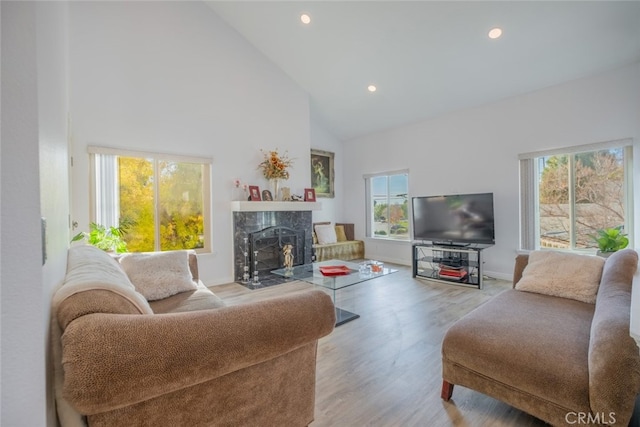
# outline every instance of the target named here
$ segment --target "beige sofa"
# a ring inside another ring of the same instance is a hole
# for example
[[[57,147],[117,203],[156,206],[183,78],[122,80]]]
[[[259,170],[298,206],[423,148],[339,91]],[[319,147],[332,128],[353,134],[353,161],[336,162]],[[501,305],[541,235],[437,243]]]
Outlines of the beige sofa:
[[[588,303],[566,298],[512,289],[499,294],[458,321],[447,331],[442,344],[443,384],[442,397],[446,402],[451,398],[454,385],[464,386],[496,398],[554,425],[568,425],[588,421],[590,425],[627,425],[632,414],[636,396],[640,391],[640,351],[629,334],[630,303],[632,279],[637,268],[638,256],[635,251],[628,249],[612,254],[604,264],[595,304]],[[528,261],[527,256],[517,256],[514,279],[514,286],[520,280]]]
[[[66,280],[54,296],[52,315],[52,331],[56,369],[56,394],[58,414],[62,425],[119,426],[149,425],[154,426],[275,425],[306,426],[314,419],[316,352],[318,339],[332,332],[335,322],[335,310],[330,297],[319,290],[306,290],[285,296],[256,301],[250,294],[245,300],[234,296],[234,305],[228,305],[198,280],[197,258],[192,252],[189,256],[189,270],[196,284],[194,289],[149,303],[133,286],[116,260],[98,249],[85,245],[70,248]]]
[[[317,243],[317,239],[314,232],[314,238],[313,247],[316,261],[324,261],[334,259],[347,261],[354,260],[363,259],[365,255],[364,241],[359,240],[355,240],[354,224],[350,223],[336,223],[334,227],[342,227],[344,231],[344,236],[345,240],[334,243],[322,244]],[[316,225],[326,225],[330,222],[319,222],[314,224],[314,230]]]

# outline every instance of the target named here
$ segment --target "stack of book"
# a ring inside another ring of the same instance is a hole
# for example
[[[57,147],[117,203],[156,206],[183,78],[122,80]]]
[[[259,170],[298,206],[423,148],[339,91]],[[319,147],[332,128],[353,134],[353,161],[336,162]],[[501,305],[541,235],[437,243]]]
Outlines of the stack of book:
[[[467,279],[468,273],[464,267],[460,266],[451,266],[443,264],[440,264],[438,274],[440,278],[451,279],[455,280],[464,281]]]

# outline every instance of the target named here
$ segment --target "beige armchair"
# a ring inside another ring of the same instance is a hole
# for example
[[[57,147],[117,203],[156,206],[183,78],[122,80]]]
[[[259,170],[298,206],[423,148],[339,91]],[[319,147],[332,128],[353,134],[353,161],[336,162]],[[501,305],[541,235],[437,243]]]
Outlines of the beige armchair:
[[[568,298],[515,289],[504,291],[456,322],[447,332],[442,343],[443,384],[440,396],[447,402],[453,397],[454,385],[464,386],[496,398],[554,425],[576,424],[579,413],[585,419],[595,420],[595,424],[627,425],[632,414],[636,397],[640,390],[640,351],[629,334],[631,290],[632,280],[637,267],[638,256],[635,251],[628,249],[614,254],[604,262],[594,304]],[[516,287],[526,269],[529,257],[521,255],[517,257],[514,281]]]

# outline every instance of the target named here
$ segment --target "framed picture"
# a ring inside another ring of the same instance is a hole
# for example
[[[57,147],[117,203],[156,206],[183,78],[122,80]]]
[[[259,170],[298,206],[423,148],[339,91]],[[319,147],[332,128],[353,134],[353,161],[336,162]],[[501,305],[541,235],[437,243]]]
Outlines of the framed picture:
[[[249,185],[250,200],[253,201],[261,201],[260,191],[258,186]]]
[[[304,193],[304,201],[311,202],[315,202],[316,200],[316,193],[314,188],[305,188]]]
[[[272,195],[270,191],[271,190],[263,190],[262,193],[262,200],[265,201],[273,201]]]
[[[311,149],[311,185],[315,191],[315,195],[319,197],[335,198],[334,183],[334,154],[333,152]]]

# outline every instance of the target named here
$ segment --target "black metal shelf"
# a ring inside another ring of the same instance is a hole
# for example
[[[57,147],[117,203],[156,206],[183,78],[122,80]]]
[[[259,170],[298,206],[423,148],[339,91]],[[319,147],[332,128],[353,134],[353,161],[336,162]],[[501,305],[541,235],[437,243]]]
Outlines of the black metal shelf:
[[[482,251],[487,246],[452,247],[421,243],[414,243],[412,253],[413,277],[423,278],[440,282],[466,286],[482,289],[483,285],[482,262]]]

